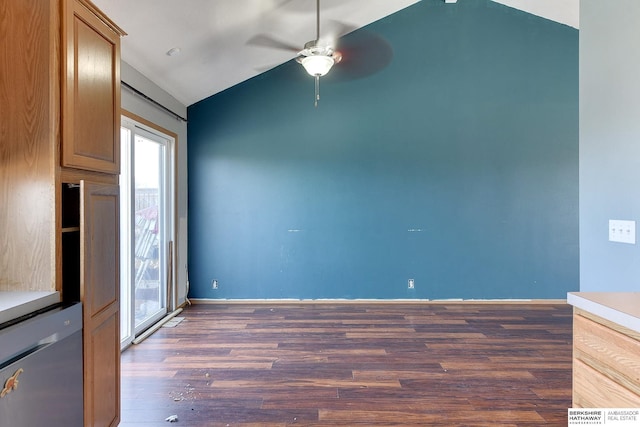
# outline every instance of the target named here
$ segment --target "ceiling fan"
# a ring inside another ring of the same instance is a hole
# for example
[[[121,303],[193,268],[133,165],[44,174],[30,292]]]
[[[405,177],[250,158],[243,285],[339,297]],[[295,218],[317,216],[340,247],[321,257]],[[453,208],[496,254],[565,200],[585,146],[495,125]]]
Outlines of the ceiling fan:
[[[299,52],[296,61],[302,65],[308,73],[315,78],[315,91],[314,104],[316,107],[320,98],[319,89],[319,78],[327,74],[334,64],[339,63],[342,58],[342,54],[334,49],[330,44],[320,40],[320,0],[316,0],[316,39],[306,43],[303,50]]]
[[[277,40],[265,35],[258,35],[249,40],[249,44],[295,51],[298,56],[294,59],[304,67],[308,74],[314,77],[315,81],[315,88],[314,105],[317,107],[320,98],[319,89],[319,83],[320,77],[325,76],[331,69],[336,64],[342,60],[342,54],[335,50],[334,42],[320,37],[320,0],[316,0],[316,39],[306,42],[302,50]],[[343,24],[339,24],[341,28],[339,32],[343,34],[353,30],[356,28]]]

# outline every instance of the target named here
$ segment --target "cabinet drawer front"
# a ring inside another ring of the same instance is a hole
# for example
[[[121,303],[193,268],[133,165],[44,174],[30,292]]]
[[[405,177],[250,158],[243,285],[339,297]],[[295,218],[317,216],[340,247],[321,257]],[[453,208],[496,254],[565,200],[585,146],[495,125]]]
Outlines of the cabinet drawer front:
[[[579,360],[574,360],[573,371],[573,407],[608,408],[635,408],[640,407],[640,397],[636,394]]]
[[[616,383],[636,396],[636,404],[640,406],[640,365],[640,342],[635,339],[584,317],[574,315],[574,358],[600,372],[611,381]],[[574,360],[574,370],[577,364]],[[602,407],[607,405],[598,405]],[[616,407],[621,405],[612,405]]]

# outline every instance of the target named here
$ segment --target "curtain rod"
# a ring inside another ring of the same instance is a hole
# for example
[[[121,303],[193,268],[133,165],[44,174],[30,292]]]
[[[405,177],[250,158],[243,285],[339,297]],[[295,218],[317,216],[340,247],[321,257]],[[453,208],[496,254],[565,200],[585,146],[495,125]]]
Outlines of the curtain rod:
[[[121,85],[129,90],[135,94],[141,97],[150,103],[164,111],[177,119],[187,123],[187,119],[176,113],[153,99],[137,89],[125,82],[121,80]]]

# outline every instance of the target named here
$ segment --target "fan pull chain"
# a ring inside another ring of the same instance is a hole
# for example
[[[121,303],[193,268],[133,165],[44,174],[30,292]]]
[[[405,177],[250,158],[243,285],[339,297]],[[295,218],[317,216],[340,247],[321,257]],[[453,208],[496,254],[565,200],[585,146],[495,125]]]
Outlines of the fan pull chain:
[[[318,106],[318,102],[320,98],[319,87],[319,83],[320,77],[321,76],[317,75],[315,77],[315,97],[314,106],[316,107]]]

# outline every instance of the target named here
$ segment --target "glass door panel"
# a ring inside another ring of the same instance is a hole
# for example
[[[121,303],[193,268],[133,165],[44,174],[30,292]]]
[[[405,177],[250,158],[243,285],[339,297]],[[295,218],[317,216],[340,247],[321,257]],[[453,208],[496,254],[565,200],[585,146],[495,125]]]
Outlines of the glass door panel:
[[[155,318],[159,313],[163,315],[166,311],[166,240],[164,230],[165,219],[164,198],[165,191],[163,174],[164,154],[164,145],[139,133],[135,137],[134,150],[134,271],[134,305],[135,329]]]

